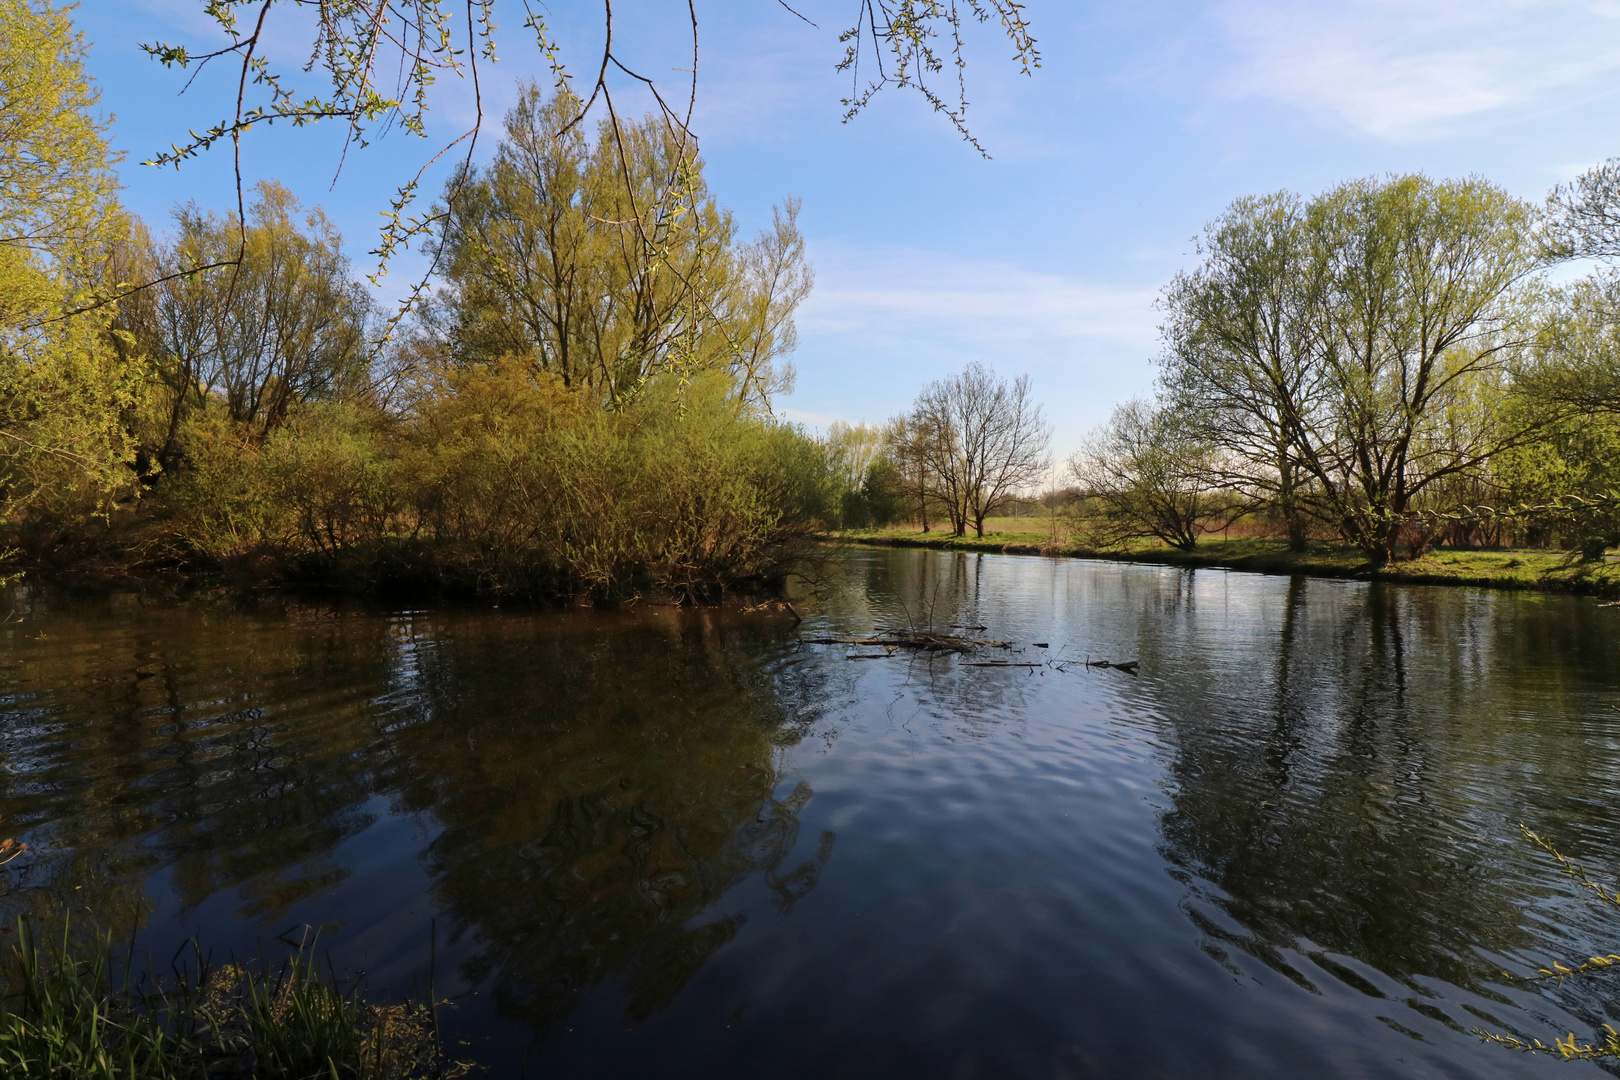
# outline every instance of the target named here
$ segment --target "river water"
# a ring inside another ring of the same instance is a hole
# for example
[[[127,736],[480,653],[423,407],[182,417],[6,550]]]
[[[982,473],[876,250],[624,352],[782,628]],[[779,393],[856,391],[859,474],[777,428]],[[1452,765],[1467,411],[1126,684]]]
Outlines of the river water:
[[[1536,1058],[1480,1042],[1476,1029],[1552,1039],[1620,1015],[1620,975],[1529,986],[1502,975],[1620,949],[1620,923],[1518,831],[1524,822],[1608,884],[1620,879],[1620,609],[1573,597],[1289,578],[1029,557],[869,549],[842,552],[796,594],[803,625],[779,611],[395,611],[301,603],[232,604],[13,590],[0,632],[0,830],[33,846],[0,886],[5,913],[88,919],[125,930],[161,965],[190,934],[224,953],[273,952],[315,928],[338,971],[362,974],[374,997],[411,993],[432,975],[455,1050],[501,1077],[1481,1077],[1602,1075],[1596,1066]],[[1015,643],[1034,668],[972,668],[953,658],[845,659],[876,650],[804,642],[929,622]],[[1099,658],[1141,661],[1137,674],[1083,665]]]

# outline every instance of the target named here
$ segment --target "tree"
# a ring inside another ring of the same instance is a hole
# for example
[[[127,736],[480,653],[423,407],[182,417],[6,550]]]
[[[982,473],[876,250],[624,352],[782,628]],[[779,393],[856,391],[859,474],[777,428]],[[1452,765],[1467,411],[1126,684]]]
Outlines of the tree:
[[[1606,261],[1620,259],[1620,158],[1612,158],[1585,171],[1572,182],[1556,186],[1548,200],[1547,256],[1555,259],[1594,258]]]
[[[678,133],[655,118],[600,129],[594,143],[568,123],[581,104],[566,92],[548,96],[531,84],[506,119],[506,136],[488,170],[467,169],[451,181],[445,198],[454,204],[434,249],[446,280],[428,320],[446,350],[461,363],[489,362],[504,356],[518,356],[617,407],[632,399],[657,375],[668,372],[684,379],[713,369],[730,372],[740,401],[768,405],[770,394],[791,384],[791,369],[778,361],[797,344],[791,316],[813,283],[795,223],[798,203],[790,199],[769,230],[751,244],[736,245],[731,215],[717,205],[703,178],[702,162]],[[669,176],[679,176],[680,191],[660,193]]]
[[[938,488],[938,479],[932,470],[929,444],[936,434],[911,415],[903,415],[892,419],[885,425],[884,436],[896,465],[896,480],[900,498],[909,506],[914,504],[923,533],[931,531],[929,509]]]
[[[441,205],[425,213],[413,211],[426,170],[459,146],[466,145],[461,174],[467,176],[484,119],[479,62],[494,62],[500,40],[491,0],[472,0],[463,7],[443,0],[306,0],[295,6],[313,16],[289,27],[273,18],[282,11],[274,1],[202,0],[204,20],[219,32],[216,48],[153,41],[141,47],[162,65],[190,72],[188,86],[212,60],[232,64],[229,116],[154,155],[153,164],[178,165],[224,143],[234,150],[239,216],[245,216],[246,188],[241,170],[240,139],[256,125],[305,126],[324,119],[341,121],[347,128],[343,154],[397,128],[424,138],[437,84],[450,76],[468,81],[474,101],[472,125],[435,153],[395,192],[376,249],[380,276],[397,250],[431,234],[453,210],[460,190],[453,183]],[[857,20],[838,36],[845,50],[836,67],[852,79],[844,119],[851,120],[886,86],[916,91],[982,154],[966,123],[965,26],[995,20],[1023,73],[1030,76],[1041,60],[1020,0],[872,0],[857,6]],[[661,82],[634,69],[616,46],[613,4],[601,4],[605,27],[601,50],[586,57],[594,78],[568,128],[576,127],[600,101],[609,127],[620,130],[613,83],[621,75],[655,102],[660,121],[690,154],[696,153],[696,136],[690,126],[698,88],[699,26],[696,6],[686,5],[691,31],[690,83],[678,97],[660,90]],[[330,82],[323,93],[301,94],[291,86],[292,75],[269,60],[265,46],[274,37],[305,41],[306,72],[317,68]],[[560,89],[574,89],[566,58],[536,7],[526,4],[522,29],[530,34]],[[646,204],[628,219],[649,247],[658,243],[638,224]],[[401,306],[401,318],[427,288],[425,276]],[[936,79],[955,77],[955,93],[939,90]],[[669,175],[657,198],[676,190],[676,177]],[[244,6],[250,18],[238,20]]]
[[[1160,359],[1162,391],[1184,423],[1196,429],[1202,441],[1225,452],[1209,461],[1233,470],[1208,478],[1216,483],[1266,494],[1284,523],[1291,550],[1304,550],[1307,533],[1304,472],[1294,453],[1305,423],[1323,405],[1324,369],[1317,361],[1324,327],[1319,315],[1324,300],[1323,263],[1312,250],[1303,199],[1289,191],[1238,199],[1206,231],[1199,250],[1204,259],[1196,270],[1176,274],[1159,303],[1168,316],[1161,331],[1166,347]]]
[[[892,523],[904,510],[904,498],[902,478],[884,429],[863,423],[849,424],[839,421],[829,425],[825,443],[832,478],[839,492],[841,524],[845,528],[881,527]]]
[[[956,535],[964,535],[969,524],[983,537],[983,521],[1009,496],[1040,481],[1048,467],[1049,428],[1031,396],[1028,376],[1021,376],[1009,385],[976,361],[955,377],[930,384],[917,398],[906,424],[913,432],[914,450],[934,484],[931,494],[945,506]]]
[[[1286,520],[1293,545],[1302,547],[1307,515],[1329,522],[1377,563],[1392,557],[1401,528],[1420,500],[1455,480],[1480,474],[1494,456],[1532,437],[1547,415],[1496,408],[1515,374],[1531,366],[1538,315],[1534,278],[1542,263],[1535,210],[1480,179],[1438,182],[1416,175],[1343,184],[1306,203],[1287,193],[1236,202],[1206,233],[1203,266],[1176,279],[1167,291],[1163,393],[1203,440],[1219,450],[1210,481],[1265,496]]]
[[[1404,517],[1428,487],[1447,478],[1479,469],[1494,455],[1531,436],[1541,420],[1533,416],[1511,426],[1485,405],[1494,381],[1503,379],[1528,348],[1533,322],[1517,291],[1541,266],[1534,209],[1481,179],[1437,182],[1416,175],[1346,183],[1313,201],[1308,222],[1327,295],[1315,305],[1325,405],[1301,425],[1295,449],[1301,467],[1315,481],[1323,511],[1377,564],[1391,559]]]
[[[1090,434],[1081,450],[1069,460],[1069,469],[1080,488],[1080,495],[1099,508],[1110,542],[1150,535],[1177,549],[1191,551],[1202,534],[1224,528],[1254,505],[1228,487],[1213,487],[1207,477],[1220,472],[1214,461],[1218,451],[1199,438],[1197,422],[1191,423],[1173,411],[1136,398],[1115,408],[1108,421]]]
[[[364,288],[353,279],[338,231],[318,208],[306,212],[287,189],[270,181],[258,184],[245,228],[233,215],[216,215],[189,204],[175,211],[176,238],[148,256],[163,282],[138,298],[140,315],[129,315],[131,328],[153,357],[161,389],[156,405],[161,414],[151,450],[160,463],[170,463],[184,419],[212,406],[260,442],[304,402],[360,394],[366,389],[369,372],[366,327],[373,306]],[[241,266],[190,275],[180,270],[227,256],[243,234],[247,236]]]
[[[94,112],[98,97],[83,69],[84,43],[66,15],[43,0],[0,0],[0,505],[8,516],[41,498],[97,503],[129,480],[130,441],[123,421],[139,394],[141,370],[137,359],[121,356],[110,336],[111,307],[77,319],[71,314],[101,293],[119,267],[113,255],[131,224],[118,205],[103,122]]]

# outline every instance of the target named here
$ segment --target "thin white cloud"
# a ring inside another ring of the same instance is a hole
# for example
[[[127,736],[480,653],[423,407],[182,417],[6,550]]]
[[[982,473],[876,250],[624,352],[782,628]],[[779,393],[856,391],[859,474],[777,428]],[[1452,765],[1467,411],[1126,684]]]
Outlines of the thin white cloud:
[[[1152,349],[1156,331],[1153,304],[1157,289],[1095,282],[1027,270],[1004,262],[958,258],[925,251],[893,250],[875,252],[843,247],[817,246],[813,252],[819,284],[799,316],[800,329],[808,336],[854,335],[869,341],[947,340],[1003,348],[1040,342],[1059,347],[1089,340]]]
[[[1455,133],[1481,120],[1555,107],[1561,100],[1611,93],[1620,65],[1620,10],[1613,4],[1570,3],[1566,0],[1341,0],[1335,3],[1301,3],[1296,0],[1228,0],[1214,8],[1214,20],[1225,32],[1239,63],[1222,81],[1229,96],[1272,98],[1380,138],[1401,142]]]

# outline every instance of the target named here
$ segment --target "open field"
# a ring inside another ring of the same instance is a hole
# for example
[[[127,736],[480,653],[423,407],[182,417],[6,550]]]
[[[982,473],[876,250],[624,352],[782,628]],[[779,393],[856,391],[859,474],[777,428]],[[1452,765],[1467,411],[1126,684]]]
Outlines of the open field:
[[[1346,545],[1313,540],[1306,552],[1289,552],[1282,540],[1252,537],[1203,540],[1192,553],[1179,551],[1152,539],[1106,548],[1087,547],[1041,518],[987,518],[985,536],[952,537],[948,528],[923,532],[914,523],[881,530],[848,530],[828,535],[839,542],[1149,562],[1180,566],[1224,568],[1265,573],[1370,579],[1427,584],[1452,584],[1584,593],[1603,596],[1620,596],[1620,560],[1612,555],[1603,562],[1583,562],[1572,552],[1542,549],[1436,549],[1415,560],[1401,560],[1376,570],[1359,550]]]

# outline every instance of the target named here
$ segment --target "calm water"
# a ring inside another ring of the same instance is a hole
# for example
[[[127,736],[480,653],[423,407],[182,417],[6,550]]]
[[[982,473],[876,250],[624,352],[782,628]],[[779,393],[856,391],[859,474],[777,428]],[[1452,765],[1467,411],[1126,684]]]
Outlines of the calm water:
[[[1499,973],[1620,948],[1620,915],[1593,908],[1517,830],[1522,820],[1611,883],[1620,878],[1620,610],[1579,599],[917,551],[847,551],[800,600],[804,626],[779,613],[409,611],[75,599],[19,590],[0,632],[0,826],[36,847],[9,871],[0,904],[14,911],[87,910],[164,958],[190,934],[242,954],[319,925],[340,971],[363,972],[374,993],[406,993],[427,976],[431,924],[438,928],[437,983],[461,1049],[501,1077],[1474,1077],[1603,1075],[1481,1044],[1471,1028],[1552,1037],[1620,1015],[1620,976],[1528,991]],[[907,621],[973,625],[1027,647],[1019,659],[1140,659],[1140,675],[1086,667],[992,670],[944,660],[859,660],[800,640]]]

